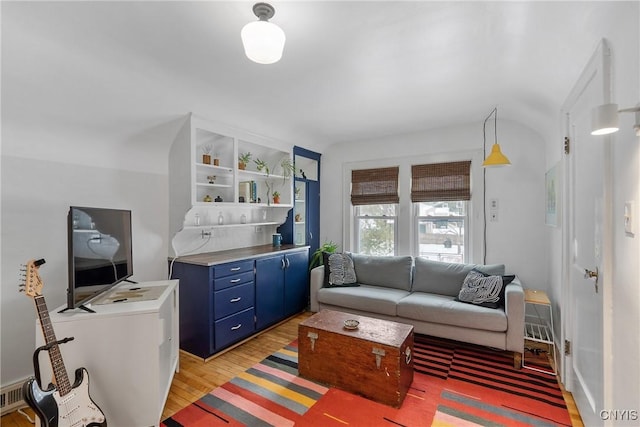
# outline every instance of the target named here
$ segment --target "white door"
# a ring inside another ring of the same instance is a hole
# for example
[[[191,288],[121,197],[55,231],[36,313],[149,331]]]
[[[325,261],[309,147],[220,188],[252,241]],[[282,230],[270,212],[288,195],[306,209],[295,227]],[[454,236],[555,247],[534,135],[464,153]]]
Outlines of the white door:
[[[604,347],[606,340],[606,325],[605,297],[608,291],[607,286],[609,243],[608,193],[607,188],[609,168],[608,137],[590,135],[590,112],[593,107],[603,103],[603,59],[596,56],[596,64],[586,69],[587,74],[568,110],[567,130],[570,137],[570,151],[567,164],[568,194],[568,243],[567,247],[568,281],[568,307],[570,315],[565,330],[567,337],[571,342],[571,356],[567,357],[565,367],[567,371],[568,387],[573,394],[585,425],[594,426],[604,424],[600,414],[605,402]]]

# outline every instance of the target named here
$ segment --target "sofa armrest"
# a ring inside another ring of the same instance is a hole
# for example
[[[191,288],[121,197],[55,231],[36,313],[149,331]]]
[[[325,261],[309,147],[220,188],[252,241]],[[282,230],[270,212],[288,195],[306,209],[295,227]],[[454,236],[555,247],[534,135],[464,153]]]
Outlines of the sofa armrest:
[[[310,275],[310,311],[315,312],[319,312],[319,306],[317,298],[317,292],[323,287],[324,277],[324,265],[321,265],[312,269]]]
[[[505,289],[505,312],[507,319],[506,350],[522,353],[524,352],[524,318],[525,314],[524,293],[522,284],[517,276]]]

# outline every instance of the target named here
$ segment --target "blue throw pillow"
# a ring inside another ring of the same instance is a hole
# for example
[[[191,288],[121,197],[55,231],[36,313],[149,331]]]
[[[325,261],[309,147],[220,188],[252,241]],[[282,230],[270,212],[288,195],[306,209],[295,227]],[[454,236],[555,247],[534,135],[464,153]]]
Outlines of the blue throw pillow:
[[[356,275],[352,258],[348,254],[342,253],[329,253],[323,252],[323,262],[325,267],[323,287],[339,287],[358,286]]]
[[[496,308],[504,306],[505,292],[505,287],[515,279],[515,275],[502,276],[498,275],[490,275],[474,268],[468,273],[463,282],[462,287],[456,299],[458,301],[477,305],[490,308]]]

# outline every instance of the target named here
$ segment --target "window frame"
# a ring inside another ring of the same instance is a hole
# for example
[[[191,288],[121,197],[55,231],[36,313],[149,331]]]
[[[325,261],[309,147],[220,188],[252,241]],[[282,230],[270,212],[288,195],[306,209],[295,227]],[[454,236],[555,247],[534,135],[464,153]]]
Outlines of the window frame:
[[[380,205],[384,204],[395,205],[395,215],[391,216],[387,215],[360,215],[359,211],[361,207],[367,205],[361,205],[353,206],[353,210],[354,216],[353,215],[354,225],[353,233],[354,249],[353,247],[355,253],[360,253],[360,232],[359,221],[362,219],[379,219],[384,220],[393,219],[393,256],[398,255],[398,204],[392,203],[381,203]]]
[[[419,228],[421,219],[428,219],[434,217],[424,216],[420,216],[420,203],[427,203],[425,202],[412,202],[413,206],[413,227],[414,247],[412,252],[414,257],[422,257],[420,254],[420,243],[419,238],[420,230]],[[464,244],[463,259],[461,262],[468,263],[470,256],[470,234],[471,234],[467,228],[470,221],[470,216],[469,214],[471,201],[462,200],[453,202],[461,202],[466,204],[464,217],[453,217],[456,218],[463,218],[464,229],[463,246]],[[453,201],[445,201],[449,203]]]
[[[467,160],[471,160],[471,198],[467,206],[467,214],[468,218],[467,231],[468,262],[481,264],[484,256],[483,240],[484,198],[484,184],[482,163],[484,159],[482,149],[444,152],[423,152],[397,157],[382,158],[352,162],[343,162],[342,167],[342,182],[341,197],[342,209],[341,234],[332,238],[341,243],[341,250],[355,252],[355,212],[350,200],[351,178],[351,170],[358,169],[399,166],[399,200],[396,213],[397,217],[395,239],[395,251],[397,255],[402,256],[411,255],[416,257],[417,225],[410,195],[411,171],[411,165],[425,163],[449,162]],[[327,189],[323,187],[323,195]],[[332,235],[326,238],[331,239]]]

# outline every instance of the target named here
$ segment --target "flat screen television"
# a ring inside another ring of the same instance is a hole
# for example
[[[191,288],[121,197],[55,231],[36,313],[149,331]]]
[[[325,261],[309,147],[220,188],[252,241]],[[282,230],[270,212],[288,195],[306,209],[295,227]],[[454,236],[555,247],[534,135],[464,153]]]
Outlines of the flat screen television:
[[[67,309],[82,308],[91,312],[85,305],[98,296],[133,275],[131,219],[131,211],[115,209],[83,207],[71,206],[68,215],[68,273],[69,277],[67,305]]]

